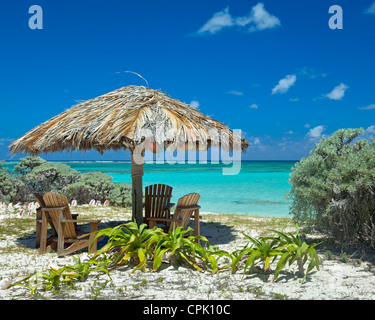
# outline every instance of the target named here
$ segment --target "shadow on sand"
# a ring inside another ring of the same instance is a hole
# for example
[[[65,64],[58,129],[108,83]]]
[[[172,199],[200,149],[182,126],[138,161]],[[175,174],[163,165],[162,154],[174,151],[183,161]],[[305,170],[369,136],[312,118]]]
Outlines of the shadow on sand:
[[[215,222],[206,222],[200,221],[200,233],[208,239],[210,245],[218,245],[227,244],[235,239],[234,227]],[[36,237],[36,233],[35,231],[15,240],[19,245],[25,248],[33,249],[37,250],[35,247]],[[131,222],[131,220],[112,221],[104,222],[99,223],[99,230],[109,228],[113,228],[119,225]],[[104,237],[101,241],[98,242],[98,249],[102,248],[108,241],[108,237]],[[89,232],[89,224],[84,224],[79,226],[84,233]],[[189,226],[194,229],[194,221],[190,221]],[[52,234],[52,230],[48,229],[48,237]],[[83,251],[88,251],[84,249]]]

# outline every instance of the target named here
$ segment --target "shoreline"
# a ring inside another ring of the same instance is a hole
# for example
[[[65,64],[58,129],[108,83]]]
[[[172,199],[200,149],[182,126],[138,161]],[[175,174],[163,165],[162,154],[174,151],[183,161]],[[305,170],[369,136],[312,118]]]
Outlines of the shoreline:
[[[132,269],[124,267],[111,271],[111,281],[106,274],[90,274],[86,281],[75,284],[73,288],[62,289],[58,292],[40,292],[35,298],[53,300],[67,299],[72,300],[80,299],[87,300],[97,299],[110,300],[264,300],[287,299],[317,300],[348,299],[375,299],[375,265],[369,262],[359,264],[340,261],[339,257],[329,258],[322,252],[318,252],[321,262],[320,271],[314,270],[308,274],[305,283],[301,284],[296,274],[297,270],[295,266],[285,268],[276,282],[272,282],[272,274],[257,271],[245,276],[240,271],[234,274],[227,270],[223,270],[214,275],[193,270],[185,266],[175,267],[163,263],[161,270],[154,272],[131,271]],[[50,265],[63,266],[74,262],[73,256],[84,258],[88,255],[84,252],[59,259],[55,253],[39,255],[35,247],[35,217],[16,217],[0,215],[1,224],[0,241],[0,288],[17,276],[34,270],[43,271]],[[201,234],[207,237],[210,243],[230,252],[243,247],[248,242],[241,232],[252,236],[263,235],[270,228],[285,232],[294,232],[294,226],[291,219],[209,213],[202,213]],[[88,207],[80,206],[71,208],[72,213],[79,213],[81,219],[102,219],[99,228],[117,225],[126,221],[131,217],[129,210],[113,207]],[[29,295],[23,287],[13,287],[6,290],[0,290],[0,300],[21,299],[29,300]],[[315,234],[307,236],[310,238],[322,236]]]

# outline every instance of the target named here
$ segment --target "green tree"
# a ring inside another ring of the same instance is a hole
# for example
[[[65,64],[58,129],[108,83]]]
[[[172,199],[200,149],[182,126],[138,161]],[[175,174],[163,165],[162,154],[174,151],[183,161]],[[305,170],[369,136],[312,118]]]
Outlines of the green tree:
[[[32,171],[34,168],[46,163],[48,162],[40,157],[28,156],[19,160],[21,162],[14,167],[14,172],[18,174],[25,175]]]
[[[132,189],[130,184],[121,183],[119,184],[115,184],[114,188],[111,191],[108,198],[111,202],[112,204],[123,207],[128,207],[132,205]]]
[[[296,220],[308,221],[325,231],[330,232],[336,237],[352,240],[369,240],[374,247],[375,240],[375,138],[370,141],[364,139],[360,140],[356,139],[363,133],[363,129],[340,129],[330,137],[321,140],[310,153],[309,157],[303,159],[294,167],[289,181],[292,185],[291,190],[287,196],[292,202],[290,212]]]
[[[67,186],[78,181],[80,177],[80,173],[77,171],[64,164],[58,163],[53,163],[47,162],[33,168],[24,178],[28,186],[35,192],[42,193],[42,194],[47,192],[52,191],[59,193],[64,191]]]

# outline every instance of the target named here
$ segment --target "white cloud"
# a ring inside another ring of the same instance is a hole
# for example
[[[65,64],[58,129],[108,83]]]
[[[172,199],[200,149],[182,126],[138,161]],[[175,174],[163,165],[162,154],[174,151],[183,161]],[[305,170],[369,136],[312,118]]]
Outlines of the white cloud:
[[[267,29],[272,29],[277,27],[281,25],[280,20],[266,11],[263,3],[259,3],[253,7],[251,11],[248,16],[239,17],[235,19],[237,25],[243,27],[247,27],[250,32],[266,30]]]
[[[232,18],[229,12],[229,8],[225,8],[225,9],[219,12],[215,13],[212,17],[198,32],[199,33],[205,33],[207,32],[213,34],[217,32],[226,27],[232,27],[234,23]]]
[[[259,138],[258,137],[254,137],[253,140],[253,144],[256,145],[260,145],[261,143]]]
[[[360,107],[357,109],[362,110],[371,110],[375,109],[375,104],[371,104],[369,105],[364,107]]]
[[[234,90],[230,90],[232,91],[228,91],[227,94],[237,95],[240,96],[244,95],[244,93],[240,91]]]
[[[375,14],[375,1],[365,12],[365,13],[370,14]]]
[[[373,125],[369,127],[366,129],[366,132],[370,134],[374,134],[375,136],[375,125]]]
[[[194,100],[193,100],[188,104],[195,109],[199,110],[199,104],[200,106],[199,102],[200,101]]]
[[[322,125],[315,127],[309,130],[309,132],[307,134],[308,137],[312,139],[319,139],[322,135],[322,134],[326,129],[326,127]]]
[[[294,102],[300,101],[299,100],[299,98],[290,98],[289,101]]]
[[[323,72],[319,72],[314,69],[316,68],[308,67],[298,68],[298,74],[299,74],[310,79],[313,79],[321,77],[326,77],[327,75],[327,74]]]
[[[258,105],[257,104],[253,104],[249,106],[249,108],[254,109],[258,109]]]
[[[278,85],[275,86],[272,90],[272,94],[280,93],[284,93],[288,91],[290,87],[294,85],[297,79],[295,75],[287,75],[287,76],[279,81]]]
[[[245,28],[251,32],[260,31],[268,29],[272,29],[280,26],[281,24],[280,20],[265,10],[263,3],[259,3],[253,7],[248,15],[240,17],[233,18],[229,12],[229,8],[228,7],[214,14],[198,31],[198,33],[207,33],[214,34],[218,32],[224,28],[235,27]]]
[[[344,97],[345,93],[345,92],[349,87],[342,83],[337,86],[329,93],[325,96],[332,100],[340,100]]]

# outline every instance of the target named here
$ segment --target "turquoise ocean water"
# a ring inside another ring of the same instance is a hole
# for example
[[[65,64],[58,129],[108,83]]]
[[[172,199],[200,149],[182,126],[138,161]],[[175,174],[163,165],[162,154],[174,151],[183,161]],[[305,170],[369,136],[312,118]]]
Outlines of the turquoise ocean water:
[[[241,169],[238,175],[223,175],[223,167],[229,168],[233,165],[215,164],[190,164],[186,163],[182,164],[159,164],[153,163],[144,165],[143,187],[156,183],[164,183],[173,187],[173,193],[172,202],[176,203],[179,197],[191,192],[198,192],[201,196],[200,204],[203,212],[228,213],[234,213],[250,215],[274,217],[288,217],[288,213],[290,202],[283,197],[291,189],[288,181],[291,170],[295,163],[294,161],[250,161],[241,163]],[[66,164],[82,173],[99,171],[112,176],[114,181],[121,183],[131,183],[130,168],[130,162],[60,162]],[[12,170],[16,162],[7,162],[3,165]]]

